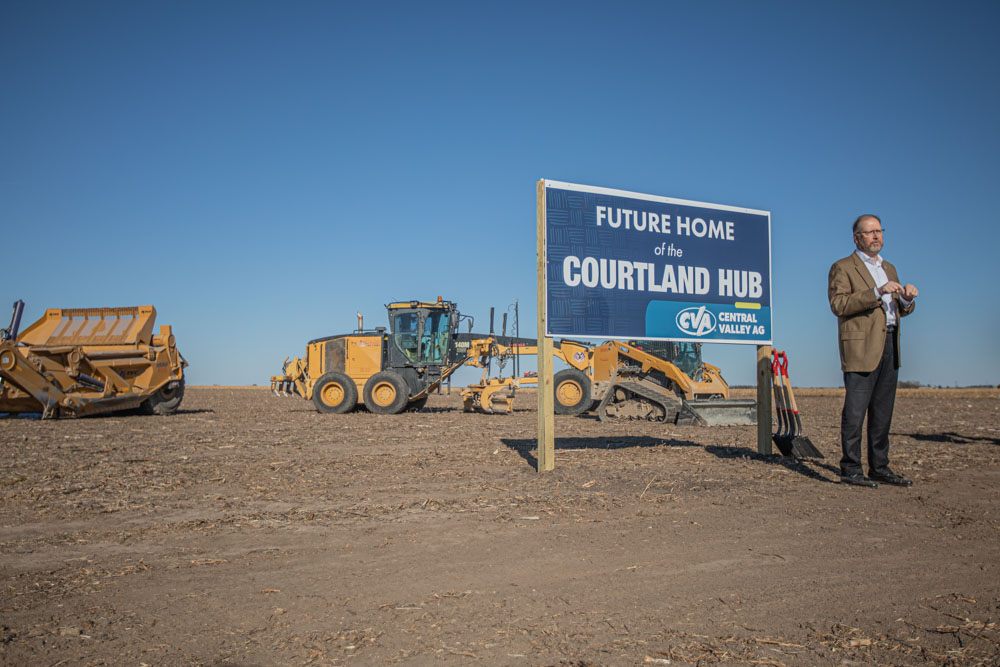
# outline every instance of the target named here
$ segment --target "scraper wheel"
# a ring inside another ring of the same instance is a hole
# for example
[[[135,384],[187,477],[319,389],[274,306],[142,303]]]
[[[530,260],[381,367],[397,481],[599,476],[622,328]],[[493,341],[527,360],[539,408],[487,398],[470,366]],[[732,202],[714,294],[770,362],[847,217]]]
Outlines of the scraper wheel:
[[[142,404],[142,410],[148,414],[163,415],[169,415],[174,413],[178,408],[183,398],[184,392],[184,381],[180,380],[172,389],[168,389],[169,384],[163,387]]]

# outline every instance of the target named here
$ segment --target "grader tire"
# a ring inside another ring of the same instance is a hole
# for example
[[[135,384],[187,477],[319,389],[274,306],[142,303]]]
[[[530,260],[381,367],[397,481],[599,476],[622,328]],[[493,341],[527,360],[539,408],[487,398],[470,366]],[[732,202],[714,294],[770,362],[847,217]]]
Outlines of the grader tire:
[[[331,414],[341,414],[349,412],[356,407],[358,398],[356,385],[350,378],[340,372],[328,372],[319,378],[313,388],[312,399],[317,410],[322,413]]]
[[[408,391],[407,384],[400,375],[392,371],[382,371],[370,377],[364,388],[364,402],[369,411],[378,414],[398,414],[404,410],[408,401]]]
[[[143,412],[147,414],[164,416],[172,414],[177,410],[183,398],[185,385],[183,379],[172,389],[168,389],[166,385],[159,390],[143,403],[141,407]]]
[[[565,369],[555,374],[554,379],[554,413],[562,415],[578,415],[584,413],[592,406],[590,381],[586,374],[576,369]]]

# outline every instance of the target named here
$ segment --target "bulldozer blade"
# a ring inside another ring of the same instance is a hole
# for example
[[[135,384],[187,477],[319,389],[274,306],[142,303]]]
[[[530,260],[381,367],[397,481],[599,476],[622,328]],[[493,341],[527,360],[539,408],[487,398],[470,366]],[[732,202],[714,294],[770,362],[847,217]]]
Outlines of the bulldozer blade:
[[[773,440],[779,450],[784,456],[796,458],[825,458],[823,454],[815,447],[808,437],[800,435],[789,436],[774,435]]]
[[[725,400],[697,399],[684,401],[684,409],[678,417],[677,423],[681,423],[681,418],[685,412],[689,410],[707,426],[738,425],[756,425],[756,402],[751,399],[731,399]]]

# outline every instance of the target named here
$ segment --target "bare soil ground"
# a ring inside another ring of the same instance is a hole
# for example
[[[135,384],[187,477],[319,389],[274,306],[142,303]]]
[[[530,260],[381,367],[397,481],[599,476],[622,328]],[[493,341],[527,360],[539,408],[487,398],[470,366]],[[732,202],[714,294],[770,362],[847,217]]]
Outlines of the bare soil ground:
[[[318,664],[591,665],[694,664],[819,665],[870,664],[997,665],[1000,661],[1000,397],[998,391],[900,391],[893,429],[893,466],[917,482],[912,488],[864,489],[837,484],[839,391],[810,391],[800,398],[807,433],[827,459],[809,462],[757,454],[754,427],[667,427],[643,423],[608,425],[586,417],[556,417],[556,471],[536,474],[534,395],[521,396],[514,415],[464,414],[458,394],[432,397],[425,411],[390,417],[369,414],[319,415],[310,403],[251,388],[190,388],[179,413],[170,417],[119,416],[59,421],[0,419],[0,499],[0,663],[11,665]]]

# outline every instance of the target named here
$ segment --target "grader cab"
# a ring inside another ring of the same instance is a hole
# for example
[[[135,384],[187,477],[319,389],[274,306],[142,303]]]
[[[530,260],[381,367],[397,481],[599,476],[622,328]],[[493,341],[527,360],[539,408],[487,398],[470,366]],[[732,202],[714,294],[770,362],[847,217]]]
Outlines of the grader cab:
[[[184,395],[184,368],[188,365],[179,352],[170,326],[162,324],[157,335],[153,333],[156,312],[153,306],[97,308],[48,309],[42,317],[17,335],[24,303],[18,300],[15,305],[10,327],[0,332],[0,413],[41,413],[43,418],[66,416],[74,417],[138,408],[150,414],[166,415],[176,411]]]

